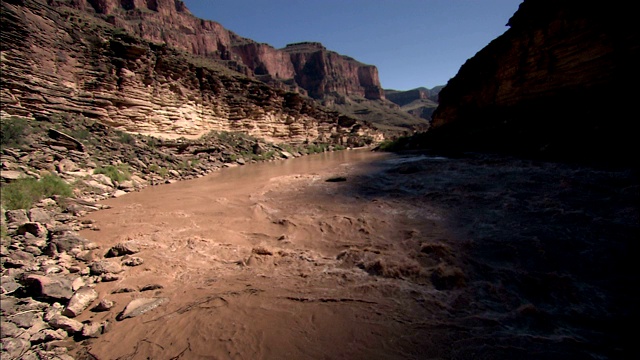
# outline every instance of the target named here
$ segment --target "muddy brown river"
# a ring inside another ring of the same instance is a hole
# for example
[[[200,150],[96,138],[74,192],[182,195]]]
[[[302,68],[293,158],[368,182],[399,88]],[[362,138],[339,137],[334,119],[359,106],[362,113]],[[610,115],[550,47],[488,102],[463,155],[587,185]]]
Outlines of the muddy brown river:
[[[474,154],[451,158],[421,154],[383,154],[360,149],[223,169],[203,178],[153,187],[103,202],[112,208],[87,215],[101,230],[81,233],[105,250],[118,242],[133,241],[143,250],[137,254],[145,263],[127,269],[118,281],[98,283],[99,296],[116,302],[116,312],[84,312],[78,320],[109,321],[109,331],[99,338],[88,341],[74,354],[80,358],[115,359],[622,359],[632,352],[624,326],[637,315],[637,298],[628,288],[638,283],[637,271],[630,266],[639,235],[639,183],[637,170],[622,168],[601,168]],[[139,316],[117,321],[114,316],[135,298],[165,298],[169,301]]]

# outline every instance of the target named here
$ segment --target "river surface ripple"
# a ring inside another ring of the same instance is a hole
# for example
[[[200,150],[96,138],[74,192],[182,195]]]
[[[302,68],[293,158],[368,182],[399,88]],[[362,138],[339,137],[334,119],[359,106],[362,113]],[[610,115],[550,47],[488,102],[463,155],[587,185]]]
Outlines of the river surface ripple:
[[[629,285],[638,283],[637,271],[631,271],[631,255],[639,236],[639,183],[637,170],[618,168],[606,169],[468,153],[455,159],[418,154],[404,156],[351,150],[229,168],[199,179],[154,187],[103,202],[112,208],[87,215],[101,230],[81,233],[100,246],[101,253],[118,242],[133,241],[141,247],[144,264],[129,268],[118,281],[96,284],[101,297],[116,301],[116,312],[82,314],[80,320],[111,321],[110,332],[83,345],[76,353],[101,359],[303,359],[560,359],[623,358],[631,352],[623,324],[636,315],[637,297],[626,290]],[[165,297],[170,301],[142,316],[118,321],[114,317],[132,298]],[[148,285],[157,285],[153,291],[138,291]]]

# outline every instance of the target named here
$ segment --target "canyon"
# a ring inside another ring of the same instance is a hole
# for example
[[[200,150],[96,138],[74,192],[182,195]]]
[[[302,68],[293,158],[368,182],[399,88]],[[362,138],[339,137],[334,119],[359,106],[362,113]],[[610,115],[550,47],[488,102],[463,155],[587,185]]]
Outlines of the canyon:
[[[124,2],[113,0],[96,1],[78,0],[69,2],[52,2],[58,6],[62,4],[82,11],[138,37],[157,44],[165,44],[169,47],[218,62],[229,68],[256,79],[274,87],[307,95],[333,110],[363,120],[382,124],[397,130],[425,127],[426,123],[423,119],[400,110],[395,104],[385,99],[377,68],[373,65],[364,64],[350,57],[328,50],[321,43],[309,42],[290,44],[280,49],[242,37],[223,27],[215,21],[201,19],[192,15],[182,1],[165,0]]]
[[[396,104],[401,107],[401,109],[409,113],[420,117],[430,122],[432,119],[432,115],[438,105],[439,97],[439,93],[443,86],[438,86],[431,89],[424,88],[424,87],[403,91],[385,89],[385,97]]]
[[[631,329],[637,317],[638,296],[630,289],[639,280],[633,265],[640,231],[640,186],[631,116],[637,91],[638,35],[628,10],[569,1],[525,0],[509,22],[510,29],[470,59],[443,89],[382,90],[375,67],[338,54],[315,42],[296,43],[281,50],[240,37],[216,23],[192,16],[180,0],[3,0],[2,5],[0,114],[2,118],[0,279],[1,358],[54,360],[222,358],[519,359],[626,359],[636,352]],[[41,183],[52,177],[73,188],[70,194],[46,196],[25,207],[5,205],[18,184]],[[388,136],[427,130],[398,142],[406,152],[395,154],[368,151]],[[427,115],[414,124],[400,116],[389,122],[378,122],[404,110]]]
[[[305,95],[272,87],[258,80],[234,71],[213,60],[181,52],[166,45],[143,40],[90,14],[63,6],[36,1],[2,3],[2,89],[0,95],[3,117],[14,116],[36,118],[68,113],[97,120],[122,131],[156,136],[196,138],[212,131],[239,131],[271,141],[292,143],[317,142],[348,145],[379,141],[385,136],[369,123],[324,107]]]
[[[640,61],[640,33],[629,13],[615,6],[600,6],[594,3],[580,4],[569,1],[527,1],[523,2],[507,24],[511,27],[465,63],[440,93],[439,105],[433,116],[433,131],[420,141],[433,147],[498,151],[561,159],[597,159],[602,162],[618,161],[638,163],[633,158],[637,150],[632,115],[635,111],[634,102],[638,95],[637,85],[640,75],[637,65]]]

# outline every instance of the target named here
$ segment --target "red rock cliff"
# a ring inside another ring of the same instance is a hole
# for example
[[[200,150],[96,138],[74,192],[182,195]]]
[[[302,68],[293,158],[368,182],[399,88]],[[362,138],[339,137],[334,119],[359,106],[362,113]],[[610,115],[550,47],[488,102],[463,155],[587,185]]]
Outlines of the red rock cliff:
[[[466,62],[440,93],[440,104],[433,117],[432,140],[434,144],[472,148],[488,148],[508,151],[549,153],[583,157],[630,151],[637,141],[631,138],[636,99],[640,58],[640,39],[638,27],[629,4],[619,1],[605,4],[591,2],[532,0],[525,0],[509,22],[511,28]]]
[[[330,93],[342,96],[358,96],[375,100],[384,98],[376,67],[360,63],[351,58],[326,50],[322,45],[315,43],[294,44],[283,49],[276,49],[269,45],[256,42],[239,36],[213,21],[199,19],[191,14],[182,1],[178,0],[73,0],[69,3],[57,2],[94,13],[116,26],[124,29],[144,39],[158,43],[165,43],[171,47],[199,55],[226,61],[228,66],[247,75],[254,75],[274,86],[273,80],[280,81],[279,87],[286,87],[293,90],[301,88],[302,92],[319,100]]]
[[[287,45],[282,51],[289,54],[295,73],[295,82],[308,91],[310,96],[317,99],[321,99],[328,95],[358,96],[373,100],[384,99],[384,94],[380,84],[376,66],[363,64],[349,57],[329,51],[319,43],[310,42]]]
[[[230,71],[216,62],[190,56],[165,45],[146,41],[98,20],[84,12],[50,6],[44,1],[30,0],[1,2],[2,40],[0,91],[0,116],[19,116],[27,118],[54,118],[58,114],[73,114],[90,118],[124,131],[167,137],[197,137],[211,131],[239,131],[274,142],[330,142],[352,145],[361,144],[365,139],[382,140],[381,135],[365,123],[319,106],[315,101],[296,93],[283,91],[241,74]],[[121,11],[107,6],[99,11]]]

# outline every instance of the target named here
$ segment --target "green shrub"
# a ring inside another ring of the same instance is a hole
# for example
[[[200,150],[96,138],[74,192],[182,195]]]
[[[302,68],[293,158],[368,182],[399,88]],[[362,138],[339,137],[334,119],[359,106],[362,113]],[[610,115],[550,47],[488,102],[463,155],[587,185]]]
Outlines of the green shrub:
[[[69,184],[57,176],[48,174],[42,177],[39,182],[43,197],[44,198],[50,197],[54,195],[61,195],[67,197],[72,196],[72,190]]]
[[[391,151],[395,150],[398,146],[398,141],[390,140],[384,140],[383,142],[378,145],[377,149],[381,151]]]
[[[2,186],[2,203],[6,208],[11,210],[18,209],[29,209],[33,204],[41,199],[57,195],[68,197],[72,195],[72,190],[69,184],[60,178],[54,175],[45,175],[39,180],[32,178],[20,179]]]
[[[326,144],[310,144],[307,148],[307,153],[310,154],[321,153],[325,151],[328,147],[328,145]]]
[[[18,146],[23,143],[24,136],[28,134],[28,122],[25,118],[13,117],[3,118],[0,124],[1,125],[0,132],[0,146],[3,147],[7,146],[12,147]]]
[[[132,145],[136,143],[135,137],[134,136],[130,134],[125,132],[117,131],[117,134],[120,142],[124,144],[127,144]]]
[[[159,146],[160,144],[160,143],[159,139],[149,136],[146,137],[147,143],[147,145],[151,148],[155,148]]]
[[[161,167],[156,164],[152,164],[148,167],[150,171],[159,175],[163,178],[165,178],[168,174],[168,169],[165,167]]]
[[[112,181],[119,182],[131,179],[131,174],[128,165],[124,164],[120,164],[117,166],[109,165],[105,167],[99,167],[94,170],[94,174],[103,174],[109,177]]]

